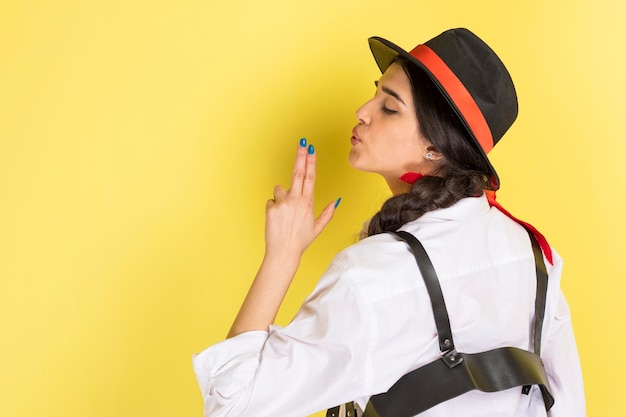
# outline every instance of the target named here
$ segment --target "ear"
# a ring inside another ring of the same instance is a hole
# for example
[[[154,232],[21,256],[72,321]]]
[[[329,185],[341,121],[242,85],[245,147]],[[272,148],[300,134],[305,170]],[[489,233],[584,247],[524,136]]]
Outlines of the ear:
[[[439,152],[438,152],[434,146],[430,145],[426,148],[427,153],[423,157],[430,161],[437,162],[441,161],[443,159],[443,155]]]

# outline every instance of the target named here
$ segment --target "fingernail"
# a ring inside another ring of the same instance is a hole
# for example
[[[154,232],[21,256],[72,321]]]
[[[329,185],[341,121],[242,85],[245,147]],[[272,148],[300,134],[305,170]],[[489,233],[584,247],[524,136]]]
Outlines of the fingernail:
[[[308,148],[308,154],[312,155],[315,152],[314,147],[311,143]]]
[[[306,142],[307,144],[306,138],[301,138],[300,141],[300,146],[302,147],[306,147]]]
[[[334,207],[337,208],[341,201],[341,197],[340,197],[336,200],[335,205]]]

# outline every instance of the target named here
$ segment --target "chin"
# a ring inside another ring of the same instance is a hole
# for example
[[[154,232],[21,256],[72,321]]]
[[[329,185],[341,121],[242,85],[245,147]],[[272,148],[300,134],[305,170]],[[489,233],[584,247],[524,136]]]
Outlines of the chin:
[[[351,167],[356,170],[365,172],[369,172],[364,165],[363,161],[360,161],[359,156],[354,150],[351,150],[348,156],[348,162]]]
[[[359,164],[359,161],[354,159],[350,156],[348,158],[348,162],[351,167],[356,170],[364,172],[369,172],[361,166],[363,164]]]

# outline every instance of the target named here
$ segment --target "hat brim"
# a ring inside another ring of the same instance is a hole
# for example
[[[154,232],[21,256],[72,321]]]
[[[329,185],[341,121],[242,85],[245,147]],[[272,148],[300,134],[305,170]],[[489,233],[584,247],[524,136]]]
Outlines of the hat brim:
[[[402,48],[383,38],[377,37],[371,37],[368,40],[371,51],[378,66],[382,74],[399,56],[423,71],[433,82],[439,91],[444,97],[465,128],[466,131],[471,138],[475,149],[490,169],[490,185],[493,190],[498,190],[500,182],[496,171],[469,125],[463,114],[456,105],[445,88],[437,78],[425,65]]]

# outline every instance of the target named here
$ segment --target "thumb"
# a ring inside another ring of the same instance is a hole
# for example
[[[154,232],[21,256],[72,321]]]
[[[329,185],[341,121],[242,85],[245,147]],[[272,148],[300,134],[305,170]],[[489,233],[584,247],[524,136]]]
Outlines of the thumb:
[[[335,211],[341,200],[341,198],[336,200],[329,203],[323,210],[315,221],[314,225],[315,235],[318,236],[326,226],[332,219]]]

